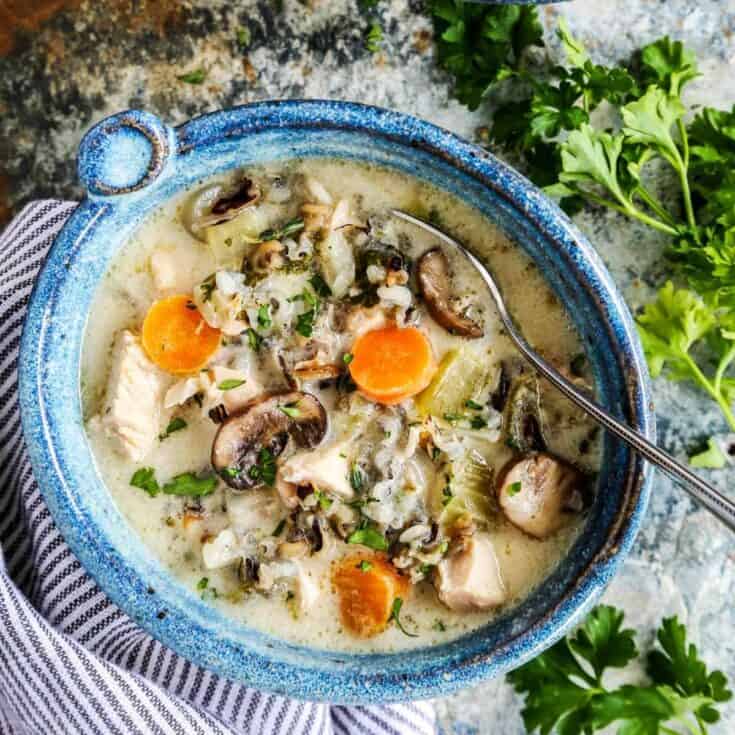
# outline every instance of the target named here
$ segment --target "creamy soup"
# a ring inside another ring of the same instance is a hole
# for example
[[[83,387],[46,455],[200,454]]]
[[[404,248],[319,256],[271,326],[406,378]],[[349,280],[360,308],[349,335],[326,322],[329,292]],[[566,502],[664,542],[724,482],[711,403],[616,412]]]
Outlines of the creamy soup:
[[[119,254],[98,289],[90,313],[83,356],[82,389],[87,432],[100,473],[121,512],[156,558],[191,591],[235,620],[283,638],[324,648],[386,651],[446,641],[479,626],[517,604],[552,571],[573,543],[590,501],[599,454],[595,428],[521,362],[504,332],[480,278],[464,258],[428,233],[388,214],[395,207],[435,222],[486,259],[503,286],[512,310],[530,342],[574,381],[590,383],[580,343],[563,310],[529,259],[485,218],[456,199],[409,176],[374,167],[332,160],[304,160],[255,168],[203,183],[154,212]]]

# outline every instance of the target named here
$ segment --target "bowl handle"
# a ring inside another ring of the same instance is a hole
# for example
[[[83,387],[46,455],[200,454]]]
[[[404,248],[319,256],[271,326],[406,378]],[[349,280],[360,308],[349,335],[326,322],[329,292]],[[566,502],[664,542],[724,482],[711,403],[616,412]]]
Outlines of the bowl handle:
[[[128,110],[104,119],[87,132],[80,145],[77,162],[78,175],[81,182],[90,194],[105,197],[135,192],[149,185],[159,177],[175,149],[174,132],[157,117],[144,111]]]

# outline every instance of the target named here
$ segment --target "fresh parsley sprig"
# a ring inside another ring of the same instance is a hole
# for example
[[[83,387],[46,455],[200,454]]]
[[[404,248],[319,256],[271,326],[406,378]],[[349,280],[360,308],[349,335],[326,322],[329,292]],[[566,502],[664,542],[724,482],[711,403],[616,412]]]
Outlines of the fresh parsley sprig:
[[[595,64],[583,43],[573,36],[562,18],[557,32],[567,62],[524,64],[525,48],[542,43],[537,17],[532,9],[476,6],[457,1],[441,0],[428,4],[438,33],[437,52],[440,65],[454,75],[454,95],[473,109],[505,80],[513,80],[501,94],[493,95],[494,112],[486,138],[511,152],[533,181],[557,198],[570,214],[589,204],[610,208],[671,238],[666,255],[680,287],[665,286],[638,319],[651,371],[674,380],[688,380],[705,391],[716,402],[731,429],[735,430],[734,399],[735,315],[735,112],[703,108],[688,126],[685,121],[686,108],[680,97],[687,83],[699,75],[695,57],[681,42],[664,37],[640,49],[629,63],[607,66]],[[650,186],[648,172],[653,164],[668,166],[677,181],[675,195],[663,201]],[[612,114],[613,127],[599,127],[590,114],[604,104]]]
[[[651,684],[641,685],[627,684],[609,689],[604,680],[609,669],[623,669],[639,656],[632,630],[623,628],[624,614],[613,607],[601,606],[594,609],[577,633],[563,639],[538,657],[510,674],[508,678],[518,693],[524,696],[523,720],[528,733],[538,732],[547,735],[553,731],[561,735],[589,735],[610,725],[618,725],[618,735],[677,735],[680,726],[693,735],[707,735],[707,725],[719,720],[718,706],[732,697],[722,671],[709,672],[692,644],[687,644],[685,627],[675,617],[664,619],[657,635],[659,646],[648,654],[646,668]]]

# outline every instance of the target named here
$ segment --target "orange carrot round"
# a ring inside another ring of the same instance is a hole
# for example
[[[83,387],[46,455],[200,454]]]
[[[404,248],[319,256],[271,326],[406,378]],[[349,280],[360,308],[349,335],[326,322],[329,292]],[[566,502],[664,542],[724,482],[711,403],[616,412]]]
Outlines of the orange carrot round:
[[[401,328],[392,326],[365,333],[357,339],[352,350],[353,358],[349,366],[351,375],[363,395],[379,403],[390,404],[398,403],[417,394],[427,387],[433,377],[436,367],[431,345],[427,337],[419,330],[413,327]]]
[[[342,623],[352,633],[361,637],[370,637],[384,630],[387,626],[396,597],[405,595],[408,589],[408,583],[387,560],[375,554],[357,554],[345,557],[337,565],[333,573],[333,582],[338,595]]]
[[[195,372],[204,366],[220,345],[220,331],[209,326],[188,296],[182,295],[167,298],[157,301],[150,307],[142,326],[142,345],[151,361],[168,372],[175,374]]]

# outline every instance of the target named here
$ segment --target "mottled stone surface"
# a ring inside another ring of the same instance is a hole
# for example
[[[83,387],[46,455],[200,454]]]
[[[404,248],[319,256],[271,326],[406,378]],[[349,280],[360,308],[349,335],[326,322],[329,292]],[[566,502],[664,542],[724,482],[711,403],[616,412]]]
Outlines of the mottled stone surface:
[[[266,0],[235,3],[218,0],[160,0],[73,2],[5,2],[15,14],[3,27],[0,41],[0,111],[0,218],[36,196],[78,197],[74,173],[74,150],[84,130],[103,116],[130,106],[148,109],[175,124],[202,112],[259,99],[302,96],[350,99],[391,107],[424,117],[471,139],[487,117],[482,111],[471,113],[449,98],[447,78],[435,69],[427,19],[421,14],[421,1],[383,0],[374,12],[360,9],[353,0],[314,0],[311,5],[285,0],[283,12]],[[648,521],[629,560],[606,598],[626,608],[630,621],[642,630],[641,642],[649,642],[653,625],[665,614],[676,612],[685,617],[709,662],[724,669],[735,681],[735,544],[733,537],[662,477],[657,480]],[[723,107],[735,103],[735,0],[578,0],[541,11],[548,29],[553,27],[557,13],[565,12],[573,31],[585,39],[600,62],[628,56],[632,50],[666,33],[683,40],[697,52],[703,75],[688,91],[688,100]],[[662,237],[615,216],[587,211],[576,219],[603,256],[634,310],[666,275],[661,259]],[[436,702],[444,732],[518,735],[523,732],[516,695],[499,680]],[[707,435],[726,429],[715,407],[690,387],[658,381],[654,387],[661,444],[683,457]],[[363,40],[374,17],[380,20],[386,37],[379,54],[368,53]],[[187,85],[176,76],[201,67],[208,71],[203,85]],[[711,732],[723,735],[735,731],[735,706]],[[709,474],[723,490],[735,474],[732,469]],[[252,42],[246,51],[238,46],[236,28],[248,28]],[[30,8],[34,17],[20,17]]]

